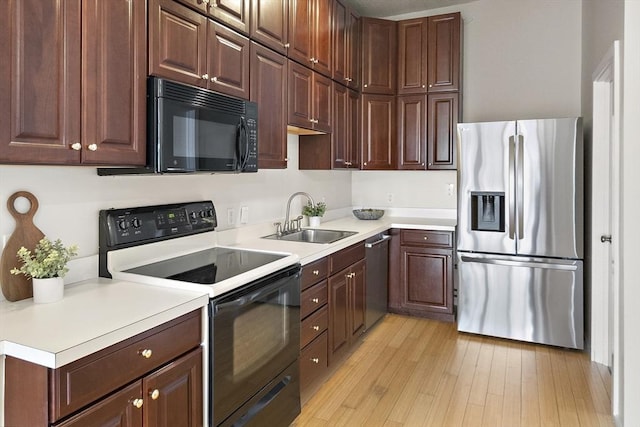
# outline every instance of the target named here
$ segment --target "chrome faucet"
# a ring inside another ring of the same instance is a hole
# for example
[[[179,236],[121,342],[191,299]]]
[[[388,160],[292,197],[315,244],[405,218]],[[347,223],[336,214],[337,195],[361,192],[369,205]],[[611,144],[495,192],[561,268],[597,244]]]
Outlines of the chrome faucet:
[[[306,196],[311,204],[311,205],[315,207],[315,203],[312,197],[308,193],[304,192],[294,192],[289,198],[287,204],[286,211],[286,215],[284,223],[282,226],[282,232],[284,233],[292,231],[291,228],[291,224],[289,220],[290,214],[290,209],[291,201],[297,196]],[[295,221],[298,225],[294,228],[300,228],[300,223],[301,217],[299,217],[292,221],[291,222]]]

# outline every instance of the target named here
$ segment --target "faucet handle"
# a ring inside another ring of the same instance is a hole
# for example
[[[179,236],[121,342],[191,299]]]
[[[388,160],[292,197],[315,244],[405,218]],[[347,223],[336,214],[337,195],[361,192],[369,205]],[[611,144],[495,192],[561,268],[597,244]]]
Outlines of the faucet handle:
[[[295,219],[296,223],[296,231],[300,231],[302,230],[301,223],[303,219],[303,217],[304,216],[300,215]]]
[[[273,224],[276,228],[276,234],[277,236],[281,236],[282,234],[282,223],[280,222],[276,222]]]

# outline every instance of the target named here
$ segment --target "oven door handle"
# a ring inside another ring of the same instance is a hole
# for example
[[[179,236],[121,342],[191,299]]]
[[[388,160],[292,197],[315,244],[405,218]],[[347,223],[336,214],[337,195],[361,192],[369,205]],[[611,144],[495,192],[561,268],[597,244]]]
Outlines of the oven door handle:
[[[214,300],[213,302],[214,310],[214,314],[218,313],[221,310],[232,307],[241,307],[252,303],[282,287],[282,282],[285,281],[294,276],[288,276],[280,279],[265,287],[262,287],[245,292],[239,291],[237,296],[233,294],[223,297],[219,303]]]

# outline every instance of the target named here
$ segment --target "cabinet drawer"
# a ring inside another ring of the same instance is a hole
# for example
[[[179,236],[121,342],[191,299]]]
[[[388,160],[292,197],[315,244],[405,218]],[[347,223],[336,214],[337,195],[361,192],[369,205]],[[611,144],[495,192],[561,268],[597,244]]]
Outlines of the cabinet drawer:
[[[326,278],[328,274],[328,260],[326,257],[319,260],[313,262],[304,266],[302,270],[301,283],[301,290],[304,290],[320,280]]]
[[[301,390],[305,390],[310,385],[318,378],[324,375],[328,369],[327,354],[327,332],[324,332],[310,344],[302,350],[300,360],[300,370]]]
[[[323,281],[306,290],[301,293],[301,309],[300,318],[303,319],[310,314],[327,303],[328,298],[327,287],[327,280],[323,280]]]
[[[201,311],[197,310],[178,318],[55,370],[50,370],[50,380],[53,392],[51,410],[51,419],[56,420],[67,415],[120,387],[200,345],[201,339]],[[143,355],[143,350],[151,350],[145,353],[147,357]]]
[[[300,343],[300,347],[303,348],[316,338],[320,334],[327,329],[328,321],[328,312],[326,304],[324,307],[301,322]]]
[[[444,231],[409,230],[401,230],[401,245],[415,245],[426,246],[449,247],[453,247],[453,237],[452,232]]]
[[[347,267],[364,258],[365,254],[364,242],[360,242],[331,255],[330,256],[330,274],[334,274],[339,271]]]

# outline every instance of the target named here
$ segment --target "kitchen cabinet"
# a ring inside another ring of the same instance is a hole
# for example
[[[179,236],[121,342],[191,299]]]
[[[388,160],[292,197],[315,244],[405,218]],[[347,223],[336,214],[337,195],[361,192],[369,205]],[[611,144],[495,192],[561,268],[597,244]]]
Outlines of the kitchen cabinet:
[[[289,60],[288,63],[288,96],[289,100],[288,105],[288,121],[289,125],[326,133],[330,133],[332,129],[331,122],[331,105],[332,83],[330,79],[313,71],[308,68]]]
[[[333,120],[332,147],[333,157],[332,155],[333,168],[337,169],[342,168],[360,168],[359,107],[360,103],[359,101],[360,95],[355,91],[348,89],[341,85],[334,82],[333,101]]]
[[[288,31],[289,23],[289,0],[251,0],[250,34],[250,38],[272,49],[281,54],[286,55],[289,44],[289,35]]]
[[[40,164],[99,164],[144,165],[146,161],[146,11],[144,2],[117,0],[110,2],[98,1],[13,0],[0,2],[0,92],[7,96],[0,106],[0,162]]]
[[[445,231],[417,230],[392,230],[392,240],[390,256],[390,261],[389,310],[395,313],[431,318],[450,322],[454,321],[453,292],[453,232]]]
[[[397,84],[397,94],[427,93],[428,77],[428,66],[427,59],[428,55],[427,46],[427,28],[428,18],[398,21],[398,58],[397,63],[398,69]]]
[[[202,324],[201,311],[197,310],[90,355],[56,369],[51,369],[8,356],[5,362],[5,386],[6,396],[11,396],[5,407],[5,424],[10,425],[48,425],[54,423],[59,426],[103,425],[116,419],[124,425],[139,426],[199,426],[203,425],[202,351],[200,344],[202,337]]]
[[[258,104],[258,133],[259,137],[258,152],[258,169],[275,168],[287,168],[287,136],[286,132],[287,120],[287,96],[288,92],[287,79],[287,60],[284,56],[251,41],[251,68],[250,99]]]
[[[396,97],[388,95],[363,94],[361,98],[362,154],[362,170],[391,170],[396,169],[397,146],[396,123]]]
[[[171,0],[151,0],[149,6],[150,10],[149,27],[149,74],[206,88],[245,99],[249,99],[249,39],[219,24],[197,12]]]
[[[301,278],[301,336],[300,377],[301,401],[306,401],[312,394],[313,389],[317,387],[326,376],[328,372],[327,332],[328,326],[328,295],[327,288],[328,258],[325,257],[303,267]]]
[[[249,34],[250,0],[176,0],[187,5],[188,5],[204,14],[206,14],[229,27],[234,29],[244,34]]]
[[[358,15],[340,1],[336,0],[333,6],[333,72],[332,77],[334,81],[345,85],[350,88],[359,89],[360,75],[359,77],[360,61],[360,19]]]
[[[328,354],[330,364],[342,359],[364,331],[366,306],[365,293],[365,278],[364,243],[360,242],[333,254],[329,256],[329,266],[330,276],[328,280],[329,300],[329,315]]]
[[[461,29],[461,14],[459,12],[448,14],[428,17],[428,92],[456,91],[461,89],[460,85]]]
[[[362,92],[364,93],[392,95],[396,93],[397,29],[397,22],[374,18],[361,17],[362,33]]]
[[[403,95],[397,97],[397,124],[398,158],[398,169],[411,170],[426,170],[427,146],[427,94],[424,95]]]
[[[436,93],[428,95],[427,146],[427,170],[455,170],[457,167],[457,131],[458,117],[460,116],[459,105],[459,93]]]
[[[288,57],[330,78],[332,74],[332,0],[290,0],[289,7],[289,40]]]

